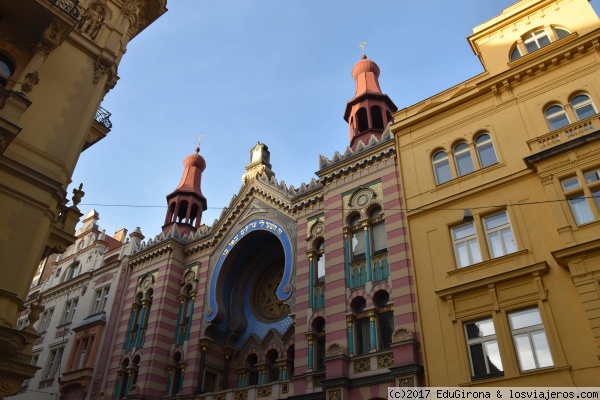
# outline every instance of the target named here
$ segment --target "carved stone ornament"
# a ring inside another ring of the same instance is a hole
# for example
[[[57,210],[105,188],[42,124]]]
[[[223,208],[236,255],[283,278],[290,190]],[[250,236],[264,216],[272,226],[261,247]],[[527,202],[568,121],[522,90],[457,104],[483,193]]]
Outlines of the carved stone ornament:
[[[114,74],[112,69],[114,64],[112,61],[105,57],[99,56],[94,65],[94,78],[93,83],[96,84],[99,82],[102,75],[109,75],[109,80]]]
[[[95,2],[90,5],[81,18],[79,23],[77,27],[81,33],[88,35],[92,40],[95,40],[103,23],[110,11],[108,10],[107,6],[99,2]]]
[[[342,398],[340,389],[335,389],[337,390],[332,390],[328,392],[328,400],[341,400]]]
[[[131,18],[131,17],[136,15],[138,10],[136,4],[134,0],[128,0],[124,2],[122,9],[122,14],[127,18]]]
[[[399,328],[394,331],[392,338],[393,343],[408,341],[414,339],[414,333],[411,331],[405,328]]]
[[[39,82],[39,75],[37,71],[33,71],[26,74],[25,78],[21,84],[21,91],[24,93],[29,93],[33,88],[33,86],[37,85]]]

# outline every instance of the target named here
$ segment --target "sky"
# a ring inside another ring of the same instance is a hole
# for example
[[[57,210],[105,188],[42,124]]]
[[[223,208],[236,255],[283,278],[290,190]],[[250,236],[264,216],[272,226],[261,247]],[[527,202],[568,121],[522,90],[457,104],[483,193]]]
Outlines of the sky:
[[[71,188],[83,183],[85,195],[79,207],[84,214],[94,207],[100,214],[99,226],[110,235],[123,227],[132,232],[138,226],[148,240],[161,233],[167,208],[166,196],[177,187],[183,172],[183,160],[195,150],[202,132],[201,153],[207,164],[202,180],[202,192],[207,199],[208,209],[203,213],[202,222],[211,226],[241,187],[245,167],[250,161],[250,150],[258,141],[268,146],[276,179],[297,188],[315,178],[320,154],[331,159],[336,151],[343,153],[349,144],[348,126],[343,117],[346,104],[354,95],[355,87],[350,71],[362,55],[359,43],[366,41],[365,54],[381,68],[380,87],[401,110],[483,72],[483,68],[466,39],[475,27],[499,14],[515,0],[383,0],[376,2],[349,0],[220,0],[168,0],[168,11],[129,43],[118,71],[119,83],[105,97],[102,106],[111,113],[112,130],[107,137],[82,153],[72,179]],[[596,0],[591,3],[598,13],[599,6]]]

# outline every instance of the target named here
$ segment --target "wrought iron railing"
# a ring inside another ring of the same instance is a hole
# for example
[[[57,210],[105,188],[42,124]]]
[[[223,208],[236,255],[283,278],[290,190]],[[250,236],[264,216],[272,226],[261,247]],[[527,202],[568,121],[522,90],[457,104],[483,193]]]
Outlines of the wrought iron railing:
[[[94,119],[108,129],[112,129],[112,122],[110,121],[110,117],[112,114],[102,107],[100,106],[97,111]]]
[[[78,3],[78,0],[49,0],[54,4],[58,6],[58,7],[66,12],[72,17],[76,19],[79,17],[79,11],[77,7]]]

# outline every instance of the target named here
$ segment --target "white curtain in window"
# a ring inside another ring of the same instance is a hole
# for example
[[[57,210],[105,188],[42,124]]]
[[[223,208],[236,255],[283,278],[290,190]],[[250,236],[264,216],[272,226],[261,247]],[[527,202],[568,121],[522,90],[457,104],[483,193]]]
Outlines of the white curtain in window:
[[[383,250],[387,248],[387,242],[385,228],[385,223],[379,223],[372,226],[373,244],[373,251],[376,252],[380,250]]]
[[[575,197],[568,200],[570,205],[577,224],[580,225],[594,220],[594,218],[589,206],[589,205],[584,197]]]

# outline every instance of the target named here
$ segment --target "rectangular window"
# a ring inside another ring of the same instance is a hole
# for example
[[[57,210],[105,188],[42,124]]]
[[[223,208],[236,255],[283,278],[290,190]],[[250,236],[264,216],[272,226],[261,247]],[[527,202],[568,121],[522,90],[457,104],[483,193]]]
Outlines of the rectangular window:
[[[370,321],[368,317],[356,319],[356,355],[368,354],[370,350]]]
[[[499,257],[503,255],[512,253],[517,251],[517,247],[512,232],[511,226],[506,212],[502,212],[483,219],[486,235],[488,242],[491,258]]]
[[[538,308],[533,308],[514,312],[508,314],[512,334],[516,353],[518,358],[521,371],[526,371],[553,366],[553,361],[544,328]]]
[[[387,240],[385,228],[385,222],[378,222],[380,223],[373,224],[372,227],[373,255],[387,250]]]
[[[47,380],[52,379],[55,377],[60,365],[64,347],[59,347],[54,349],[50,350],[47,363],[44,369],[44,373],[42,375],[42,380]]]
[[[566,198],[574,218],[577,225],[583,225],[594,221],[597,219],[594,213],[600,211],[600,184],[598,184],[600,177],[600,168],[585,172],[581,175],[580,171],[577,176],[562,179],[560,182]],[[592,208],[595,203],[597,209],[593,212]],[[584,182],[583,186],[580,182]]]
[[[479,379],[503,375],[503,368],[493,322],[491,318],[485,319],[465,324],[465,332],[470,360],[473,379]]]
[[[89,338],[84,338],[81,344],[81,349],[77,366],[77,370],[78,369],[85,367],[84,363],[85,361],[85,355],[87,351],[88,344]]]
[[[361,260],[365,258],[365,253],[366,249],[365,242],[365,234],[363,229],[360,228],[352,233],[351,240],[352,257],[353,261]]]
[[[38,330],[37,328],[38,333],[40,333],[44,332],[48,329],[53,314],[54,308],[51,308],[46,310],[42,313],[38,322]]]
[[[97,289],[94,296],[94,301],[92,307],[92,314],[104,311],[107,303],[110,287],[108,286],[103,288]]]
[[[66,303],[65,308],[62,319],[61,320],[61,324],[67,323],[72,321],[74,315],[77,307],[78,299],[74,299],[70,300]]]
[[[474,225],[475,224],[471,223],[470,224],[462,225],[452,229],[452,236],[456,259],[459,268],[465,267],[482,261],[481,253]]]

